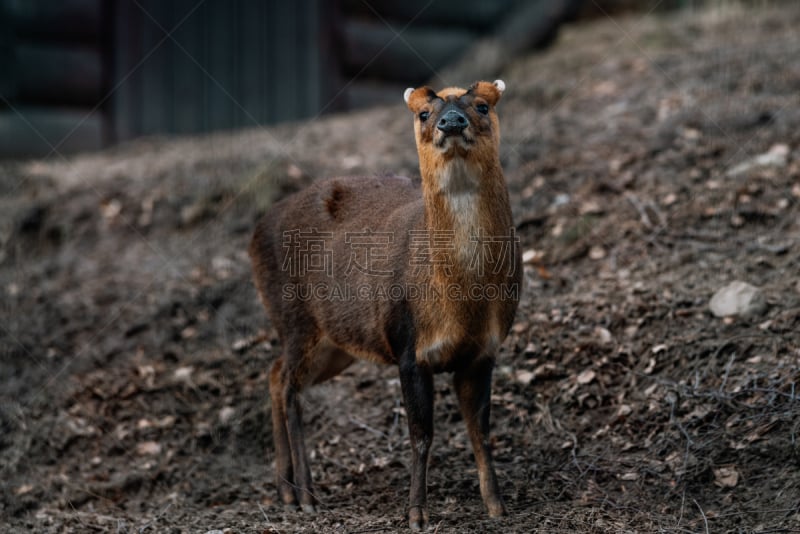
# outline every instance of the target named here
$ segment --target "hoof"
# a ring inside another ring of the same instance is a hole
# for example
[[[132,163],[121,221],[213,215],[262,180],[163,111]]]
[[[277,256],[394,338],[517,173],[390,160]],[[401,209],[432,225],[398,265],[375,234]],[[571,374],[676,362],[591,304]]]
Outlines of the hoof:
[[[283,508],[285,513],[296,513],[298,510],[298,505],[295,503],[284,503]]]
[[[409,526],[411,530],[416,532],[424,530],[427,528],[429,519],[427,509],[418,506],[410,507],[408,514],[409,520]]]
[[[316,514],[317,511],[315,506],[312,504],[302,504],[301,506],[302,510],[305,514],[309,514],[311,515]]]
[[[489,517],[494,518],[501,517],[507,515],[507,511],[502,501],[499,501],[494,503],[487,505],[488,513]]]

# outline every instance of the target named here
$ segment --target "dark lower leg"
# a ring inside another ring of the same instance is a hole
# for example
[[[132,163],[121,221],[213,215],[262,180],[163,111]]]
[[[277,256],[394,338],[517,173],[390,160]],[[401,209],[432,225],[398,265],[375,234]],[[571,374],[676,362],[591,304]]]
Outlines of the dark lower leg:
[[[478,469],[481,494],[490,516],[494,517],[504,515],[506,511],[501,495],[496,474],[494,469],[489,441],[491,379],[494,362],[490,359],[484,359],[464,371],[455,373],[454,380],[454,385],[458,398],[461,412],[466,424]]]
[[[427,498],[427,465],[433,434],[433,380],[430,368],[418,366],[415,360],[400,363],[400,377],[408,420],[410,439],[412,447],[412,460],[411,481],[409,501],[409,524],[412,529],[418,530],[426,527],[428,521]]]
[[[297,495],[303,510],[307,512],[314,512],[316,500],[313,493],[311,474],[305,447],[302,419],[302,412],[299,395],[295,388],[290,383],[285,390],[286,405],[287,427],[294,473],[294,479]]]

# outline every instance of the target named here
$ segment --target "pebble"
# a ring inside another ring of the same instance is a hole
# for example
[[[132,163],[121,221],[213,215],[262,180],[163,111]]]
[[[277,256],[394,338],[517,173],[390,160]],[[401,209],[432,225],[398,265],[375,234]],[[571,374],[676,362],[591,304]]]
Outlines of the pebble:
[[[720,317],[743,316],[741,317],[756,316],[762,314],[766,309],[766,302],[761,290],[754,286],[745,282],[736,280],[719,289],[712,297],[709,304],[709,308],[715,316]]]

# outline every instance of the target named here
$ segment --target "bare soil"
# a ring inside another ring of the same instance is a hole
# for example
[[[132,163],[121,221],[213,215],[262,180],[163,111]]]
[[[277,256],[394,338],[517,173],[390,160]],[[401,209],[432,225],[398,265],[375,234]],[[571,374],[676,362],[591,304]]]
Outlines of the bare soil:
[[[485,518],[474,463],[447,377],[437,379],[436,436],[430,469],[431,520],[437,532],[800,532],[800,173],[800,5],[788,2],[774,9],[724,7],[675,15],[610,19],[566,28],[552,50],[517,60],[504,75],[509,90],[500,106],[504,166],[527,259],[524,295],[515,326],[500,352],[493,391],[493,441],[502,485],[511,514],[497,521]],[[275,499],[267,371],[280,349],[252,286],[245,249],[256,218],[276,199],[324,175],[394,172],[417,176],[410,115],[399,105],[301,123],[186,139],[146,139],[97,154],[0,166],[0,523],[2,531],[111,532],[388,532],[404,529],[410,453],[396,369],[360,364],[305,395],[308,446],[322,511],[314,516],[287,514]],[[760,287],[768,306],[750,317],[717,318],[708,311],[711,294],[734,279]]]

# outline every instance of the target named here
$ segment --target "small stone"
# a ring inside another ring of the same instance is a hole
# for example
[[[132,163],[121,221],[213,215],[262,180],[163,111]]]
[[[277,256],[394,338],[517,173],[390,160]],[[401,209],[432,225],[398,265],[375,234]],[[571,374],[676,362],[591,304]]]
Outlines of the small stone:
[[[743,316],[741,317],[756,316],[762,314],[766,309],[766,302],[762,293],[759,289],[752,285],[742,281],[734,281],[718,290],[712,297],[709,304],[709,308],[715,316],[720,317]]]
[[[235,408],[228,406],[221,408],[219,413],[219,417],[220,423],[225,424],[229,423],[235,414]]]
[[[568,204],[572,198],[567,194],[561,193],[556,195],[552,203],[552,207],[555,208]]]
[[[121,213],[122,209],[122,203],[118,200],[114,199],[109,201],[102,204],[100,209],[102,214],[104,218],[109,219],[114,219]]]
[[[590,248],[589,253],[589,258],[593,260],[599,260],[605,258],[607,254],[605,249],[601,246],[595,245]]]
[[[596,376],[596,372],[590,369],[586,369],[577,376],[577,382],[582,385],[588,384],[594,380]]]
[[[603,345],[607,345],[613,341],[612,335],[609,330],[603,327],[596,327],[594,331],[595,334]]]
[[[295,179],[299,179],[303,177],[304,173],[302,169],[293,163],[290,163],[287,168],[287,173],[290,178]]]
[[[174,371],[173,376],[175,380],[180,381],[186,381],[188,382],[191,378],[193,371],[194,373],[194,368],[191,366],[186,366],[184,367],[180,367]]]

